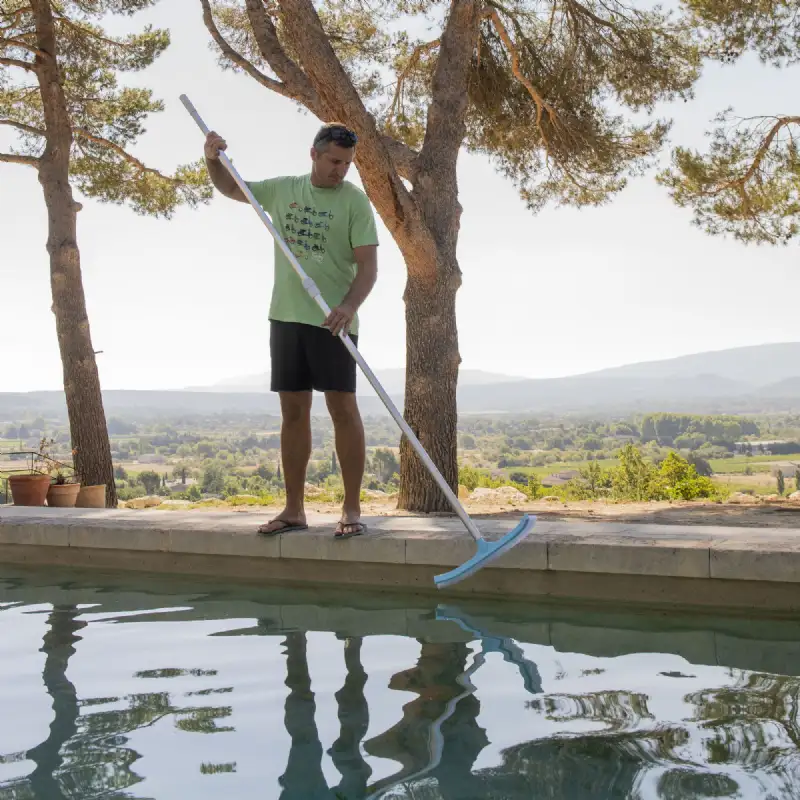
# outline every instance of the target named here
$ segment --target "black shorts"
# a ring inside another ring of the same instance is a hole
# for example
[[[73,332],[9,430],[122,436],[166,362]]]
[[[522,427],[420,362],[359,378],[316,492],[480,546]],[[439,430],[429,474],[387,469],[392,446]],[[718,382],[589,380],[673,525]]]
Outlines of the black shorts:
[[[357,365],[341,338],[332,334],[328,329],[307,324],[270,320],[271,392],[328,391],[355,393]],[[356,346],[359,338],[351,334],[350,338]]]

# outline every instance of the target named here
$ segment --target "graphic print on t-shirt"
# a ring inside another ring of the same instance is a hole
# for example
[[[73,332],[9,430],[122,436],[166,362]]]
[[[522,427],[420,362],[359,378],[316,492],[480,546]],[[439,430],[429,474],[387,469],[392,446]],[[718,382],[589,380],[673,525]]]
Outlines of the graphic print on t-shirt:
[[[287,234],[287,243],[298,259],[311,258],[320,264],[324,257],[327,240],[326,233],[330,231],[330,223],[335,216],[329,210],[319,211],[313,206],[301,206],[298,202],[293,202],[288,205],[288,210],[285,214],[285,229]]]

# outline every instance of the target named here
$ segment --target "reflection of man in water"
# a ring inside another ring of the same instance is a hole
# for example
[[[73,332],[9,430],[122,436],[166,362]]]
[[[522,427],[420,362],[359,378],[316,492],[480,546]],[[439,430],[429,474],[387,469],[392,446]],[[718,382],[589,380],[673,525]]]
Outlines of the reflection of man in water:
[[[415,693],[419,696],[404,706],[402,720],[390,729],[365,742],[365,750],[371,755],[400,762],[403,768],[394,775],[379,782],[385,788],[425,769],[430,761],[429,742],[432,722],[444,713],[448,701],[464,692],[464,688],[457,680],[465,671],[470,650],[464,643],[428,643],[420,640],[421,652],[416,667],[395,673],[388,688]],[[488,743],[485,731],[477,722],[481,703],[471,694],[459,700],[453,713],[441,727],[444,744],[441,763],[426,776],[437,780],[441,797],[447,800],[463,800],[484,796],[483,784],[470,771],[479,754]]]
[[[284,684],[290,689],[285,702],[284,725],[291,738],[291,746],[285,770],[279,781],[283,789],[280,796],[281,800],[312,800],[331,797],[321,768],[322,750],[315,722],[315,705],[308,668],[306,635],[302,632],[288,632],[285,639],[287,666],[287,676]]]
[[[291,745],[286,768],[279,781],[283,789],[280,795],[281,800],[313,800],[343,797],[352,800],[364,797],[371,770],[361,755],[360,743],[368,728],[368,707],[363,691],[367,677],[360,660],[362,638],[345,638],[344,653],[347,672],[343,687],[336,694],[341,734],[328,752],[343,779],[338,786],[329,789],[322,770],[322,747],[315,721],[315,703],[308,666],[306,633],[301,632],[286,633],[287,677],[285,683],[289,690],[285,705],[285,727],[291,738]]]
[[[292,740],[286,768],[279,781],[283,789],[279,800],[329,800],[337,797],[356,800],[366,797],[371,770],[361,754],[360,744],[368,729],[369,717],[364,691],[367,677],[360,659],[361,637],[345,638],[346,679],[343,686],[336,694],[340,724],[339,737],[328,752],[343,778],[336,787],[328,787],[322,769],[322,747],[315,721],[315,706],[307,660],[306,633],[293,632],[286,634],[287,677],[285,683],[289,690],[285,705],[285,726]],[[430,760],[429,744],[432,722],[442,715],[449,701],[465,691],[457,679],[465,672],[469,649],[464,643],[422,643],[417,666],[394,674],[388,688],[415,693],[419,696],[404,706],[403,719],[387,731],[365,742],[364,748],[370,755],[399,762],[402,770],[368,788],[370,794],[394,785],[428,767]],[[485,731],[476,724],[481,705],[473,694],[459,700],[452,716],[441,727],[444,744],[441,763],[427,775],[437,780],[443,800],[462,800],[482,796],[482,783],[471,771],[472,765],[488,742]]]
[[[344,642],[344,654],[346,670],[344,685],[335,695],[338,706],[338,716],[340,723],[340,735],[328,752],[343,780],[333,789],[349,800],[364,797],[366,793],[366,787],[372,772],[361,753],[360,744],[368,729],[369,723],[369,709],[364,693],[367,676],[360,659],[362,642],[361,637],[345,637]]]

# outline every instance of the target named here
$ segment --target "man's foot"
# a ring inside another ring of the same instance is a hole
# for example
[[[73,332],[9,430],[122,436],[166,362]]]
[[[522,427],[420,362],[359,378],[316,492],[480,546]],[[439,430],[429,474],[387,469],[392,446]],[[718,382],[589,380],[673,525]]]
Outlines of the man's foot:
[[[258,534],[271,536],[294,531],[308,530],[308,526],[304,517],[291,517],[285,513],[258,527]]]
[[[359,520],[347,521],[343,519],[337,523],[335,531],[335,539],[345,539],[361,535],[367,531],[367,526]]]

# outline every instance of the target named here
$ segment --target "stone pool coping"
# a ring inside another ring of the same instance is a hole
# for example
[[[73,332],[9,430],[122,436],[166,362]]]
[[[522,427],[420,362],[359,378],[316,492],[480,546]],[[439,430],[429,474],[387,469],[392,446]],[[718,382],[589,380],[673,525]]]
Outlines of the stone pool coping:
[[[630,601],[800,610],[800,528],[781,529],[539,520],[527,539],[472,577],[444,591],[436,589],[432,577],[463,562],[474,553],[474,544],[458,519],[446,517],[394,516],[366,517],[370,534],[338,542],[332,536],[336,515],[309,514],[309,530],[267,538],[255,533],[262,516],[238,512],[30,508],[2,506],[0,510],[0,563],[66,565],[207,575],[260,581],[363,586],[434,593],[438,595],[468,595],[507,598],[545,595]],[[486,538],[496,538],[514,527],[516,518],[477,520]]]

